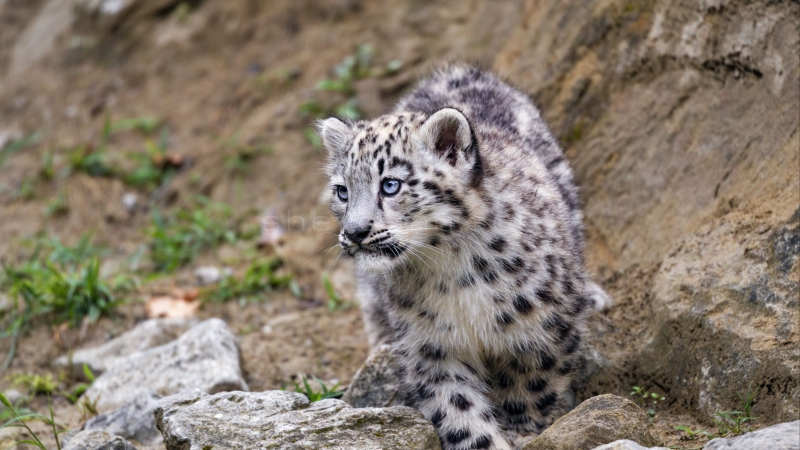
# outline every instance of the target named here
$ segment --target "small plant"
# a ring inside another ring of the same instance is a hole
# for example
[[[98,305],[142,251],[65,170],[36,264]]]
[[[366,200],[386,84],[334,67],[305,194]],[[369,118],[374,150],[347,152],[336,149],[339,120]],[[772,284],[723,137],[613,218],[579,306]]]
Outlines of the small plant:
[[[17,153],[29,147],[37,145],[41,141],[42,137],[41,132],[37,132],[28,135],[16,140],[1,148],[0,149],[0,165],[2,165],[7,157]]]
[[[383,68],[375,68],[374,63],[374,48],[369,44],[361,44],[356,49],[354,54],[346,56],[333,70],[334,77],[320,81],[316,87],[317,91],[329,94],[325,100],[314,100],[303,103],[299,108],[300,115],[316,118],[334,115],[354,120],[359,119],[362,115],[354,83],[365,78],[393,74],[402,68],[402,62],[398,60],[391,61]],[[317,139],[312,129],[308,128],[303,133],[313,146],[318,147]]]
[[[655,392],[648,392],[638,386],[633,386],[630,395],[636,398],[637,402],[644,406],[649,406],[646,411],[649,419],[652,420],[657,416],[655,409],[652,407],[659,403],[665,401],[665,397]]]
[[[322,380],[315,376],[311,376],[320,386],[320,390],[314,390],[310,385],[305,375],[301,375],[302,385],[294,382],[295,392],[301,393],[307,396],[310,402],[315,402],[326,399],[333,398],[340,398],[345,392],[338,390],[339,384],[337,383],[329,389]]]
[[[46,204],[44,211],[44,215],[48,217],[58,217],[63,216],[69,213],[70,209],[68,200],[64,189],[59,189],[57,195]]]
[[[0,338],[12,337],[10,350],[2,369],[7,368],[14,356],[18,337],[30,328],[32,322],[35,318],[46,316],[55,324],[68,323],[73,326],[81,324],[84,320],[95,321],[102,315],[110,313],[120,302],[113,295],[126,287],[123,281],[111,283],[100,277],[98,255],[103,251],[90,243],[86,235],[73,247],[67,247],[55,238],[38,239],[28,260],[13,266],[4,264],[0,273],[0,290],[8,293],[13,305],[7,312],[0,314]]]
[[[111,123],[108,126],[106,134],[111,134],[133,130],[141,132],[148,135],[152,134],[161,124],[161,120],[158,117],[144,116],[140,117],[123,119]]]
[[[54,155],[52,151],[46,151],[42,157],[42,162],[39,171],[39,178],[45,181],[50,181],[54,178],[55,174],[54,165]]]
[[[350,304],[342,299],[337,293],[327,273],[322,273],[322,282],[328,298],[328,308],[330,312],[333,312],[348,308]]]
[[[129,153],[127,157],[135,163],[135,168],[121,176],[124,182],[135,187],[142,187],[153,190],[170,182],[176,174],[183,163],[182,157],[166,153],[169,139],[169,131],[165,127],[162,131],[159,141],[145,140],[145,153]]]
[[[18,411],[2,393],[0,393],[0,401],[8,411],[11,418],[4,423],[0,428],[16,427],[25,428],[32,438],[19,441],[14,445],[26,444],[33,445],[42,450],[48,450],[34,431],[27,425],[26,421],[39,421],[45,423],[51,427],[54,439],[58,450],[62,449],[61,448],[58,436],[63,431],[58,431],[54,418],[52,403],[48,400],[49,408],[49,417],[33,412],[22,411]]]
[[[96,149],[92,145],[78,146],[70,152],[68,163],[68,173],[73,173],[82,172],[93,177],[111,177],[115,175],[115,171],[110,163],[108,154],[103,147]]]
[[[193,261],[200,252],[217,246],[225,242],[232,243],[236,241],[239,236],[235,230],[237,226],[233,221],[231,208],[227,205],[212,201],[206,198],[198,197],[199,208],[192,210],[180,210],[174,216],[167,218],[155,211],[152,220],[152,225],[147,233],[150,238],[150,257],[154,265],[154,270],[160,272],[171,272]]]
[[[292,279],[291,275],[277,276],[274,271],[283,263],[277,258],[258,260],[251,263],[242,278],[231,276],[224,277],[213,290],[204,293],[204,297],[211,300],[223,302],[233,299],[245,300],[257,296],[263,295],[267,292],[288,286]]]
[[[728,411],[714,413],[720,419],[715,421],[720,436],[724,436],[730,433],[738,435],[746,431],[745,422],[757,420],[758,418],[752,416],[752,405],[753,401],[758,394],[758,389],[751,391],[752,384],[749,384],[747,391],[744,395],[737,393],[741,406],[741,411]]]
[[[31,395],[48,395],[54,393],[58,387],[58,382],[54,380],[52,374],[48,374],[44,376],[36,374],[20,374],[9,376],[9,377],[14,387],[22,387]]]
[[[704,430],[693,430],[689,427],[684,425],[680,425],[672,427],[677,430],[684,431],[687,435],[680,438],[683,440],[697,440],[701,436],[705,436],[709,438],[713,438],[714,436],[708,432]]]
[[[249,143],[240,143],[238,134],[230,139],[223,142],[225,146],[232,150],[232,154],[225,157],[225,166],[228,171],[233,174],[247,174],[250,163],[259,156],[271,154],[273,149],[257,141]]]

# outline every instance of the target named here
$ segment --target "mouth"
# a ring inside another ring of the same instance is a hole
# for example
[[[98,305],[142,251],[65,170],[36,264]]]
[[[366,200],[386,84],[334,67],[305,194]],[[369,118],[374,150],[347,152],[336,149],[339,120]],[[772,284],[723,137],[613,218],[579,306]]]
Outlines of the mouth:
[[[367,256],[383,256],[392,259],[399,257],[406,249],[406,247],[397,243],[381,243],[374,245],[369,245],[365,246],[360,244],[349,246],[351,247],[346,250],[349,255],[354,257],[359,254]]]

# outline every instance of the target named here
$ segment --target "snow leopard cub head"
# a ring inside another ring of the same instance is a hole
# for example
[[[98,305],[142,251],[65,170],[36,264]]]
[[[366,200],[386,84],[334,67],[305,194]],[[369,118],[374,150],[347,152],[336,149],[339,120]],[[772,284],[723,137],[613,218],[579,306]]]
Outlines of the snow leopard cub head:
[[[448,251],[451,247],[443,243],[454,243],[460,231],[466,228],[474,218],[473,209],[479,205],[477,190],[483,176],[483,168],[475,137],[468,120],[460,111],[450,108],[444,108],[430,115],[419,113],[402,113],[383,116],[371,121],[347,122],[332,118],[319,122],[318,129],[329,154],[328,171],[331,194],[331,208],[341,227],[339,242],[347,255],[354,257],[360,269],[368,271],[384,271],[419,258],[423,262],[431,253]]]

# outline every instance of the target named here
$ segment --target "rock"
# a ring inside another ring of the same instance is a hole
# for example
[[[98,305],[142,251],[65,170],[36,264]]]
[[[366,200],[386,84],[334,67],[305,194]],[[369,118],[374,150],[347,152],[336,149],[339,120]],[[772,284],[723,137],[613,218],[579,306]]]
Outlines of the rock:
[[[211,396],[195,390],[160,400],[155,413],[157,425],[162,432],[167,450],[199,450],[211,448],[274,449],[316,448],[359,450],[392,448],[417,449],[440,449],[439,440],[432,424],[417,411],[409,407],[371,408],[356,409],[339,400],[329,399],[310,404],[303,394],[283,391],[270,391],[259,393],[229,392]]]
[[[77,350],[72,354],[72,368],[73,376],[81,379],[85,379],[83,364],[87,365],[95,375],[99,375],[115,364],[128,358],[134,353],[165,344],[174,340],[192,326],[198,324],[196,319],[153,319],[142,322],[131,330],[97,347]],[[67,368],[69,361],[68,356],[61,356],[54,361],[54,365],[58,368]]]
[[[135,211],[139,201],[138,197],[136,193],[127,192],[122,196],[122,202],[124,209],[130,213],[136,212]]]
[[[626,440],[620,440],[599,446],[591,450],[669,450],[665,447],[644,447],[640,445],[633,441],[625,439]]]
[[[219,283],[223,277],[232,275],[232,270],[229,268],[220,269],[212,266],[203,266],[196,269],[194,273],[198,285],[203,286]]]
[[[739,436],[734,438],[719,438],[709,441],[703,448],[703,450],[748,450],[757,449],[780,450],[800,450],[800,421],[794,421],[775,425]]]
[[[70,28],[75,21],[72,2],[61,0],[49,0],[42,8],[17,40],[12,50],[8,74],[13,75],[22,75],[53,50],[59,36]]]
[[[103,430],[126,439],[135,440],[145,445],[153,445],[162,441],[161,435],[155,424],[154,411],[161,396],[151,391],[144,392],[118,409],[107,413],[101,414],[89,420],[83,425],[82,430]]]
[[[375,407],[384,407],[404,404],[400,389],[400,380],[397,375],[398,371],[398,363],[389,345],[380,345],[368,358],[364,365],[359,369],[342,398],[347,403],[356,408]]]
[[[572,411],[557,420],[539,436],[522,446],[521,450],[588,450],[607,443],[622,439],[628,439],[646,446],[657,446],[661,444],[656,436],[652,425],[648,420],[646,413],[628,399],[609,394],[589,398]]]
[[[97,401],[97,409],[101,412],[107,412],[118,408],[140,395],[145,395],[149,389],[163,396],[171,395],[185,390],[196,389],[211,393],[248,389],[242,375],[239,353],[233,333],[221,319],[209,319],[194,326],[179,338],[171,343],[135,353],[126,358],[118,360],[96,379],[84,395],[89,398]]]
[[[62,450],[137,450],[131,443],[124,439],[104,431],[92,430],[87,430],[76,434]]]

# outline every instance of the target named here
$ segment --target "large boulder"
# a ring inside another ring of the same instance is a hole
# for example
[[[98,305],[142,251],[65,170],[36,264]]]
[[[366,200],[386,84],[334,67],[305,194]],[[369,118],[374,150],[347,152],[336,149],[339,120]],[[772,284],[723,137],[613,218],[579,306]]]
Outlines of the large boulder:
[[[212,448],[233,448],[250,449],[269,448],[282,449],[317,448],[349,450],[365,450],[395,448],[430,450],[440,449],[439,440],[431,422],[414,409],[401,406],[386,408],[353,408],[340,400],[330,399],[312,403],[302,394],[283,391],[269,391],[261,393],[229,392],[211,396],[199,390],[166,397],[160,401],[155,413],[157,425],[161,431],[168,450],[200,450]]]
[[[221,319],[210,319],[196,325],[173,342],[133,354],[117,362],[98,377],[84,395],[96,403],[99,412],[113,411],[139,396],[147,395],[151,390],[162,396],[171,395],[185,390],[199,389],[212,394],[225,391],[244,391],[248,389],[242,375],[239,353],[234,335],[227,325]]]
[[[62,356],[53,361],[56,368],[71,369],[73,376],[80,378],[84,377],[83,365],[87,365],[95,375],[99,375],[118,362],[128,358],[131,354],[168,343],[176,339],[189,328],[197,323],[196,319],[153,319],[142,322],[129,331],[99,346],[75,351],[71,358],[71,367],[69,356]]]
[[[646,446],[656,446],[661,444],[654,433],[654,429],[645,412],[629,400],[610,394],[589,398],[569,413],[557,420],[539,436],[522,446],[521,450],[589,450],[607,443],[623,439],[627,439]]]

